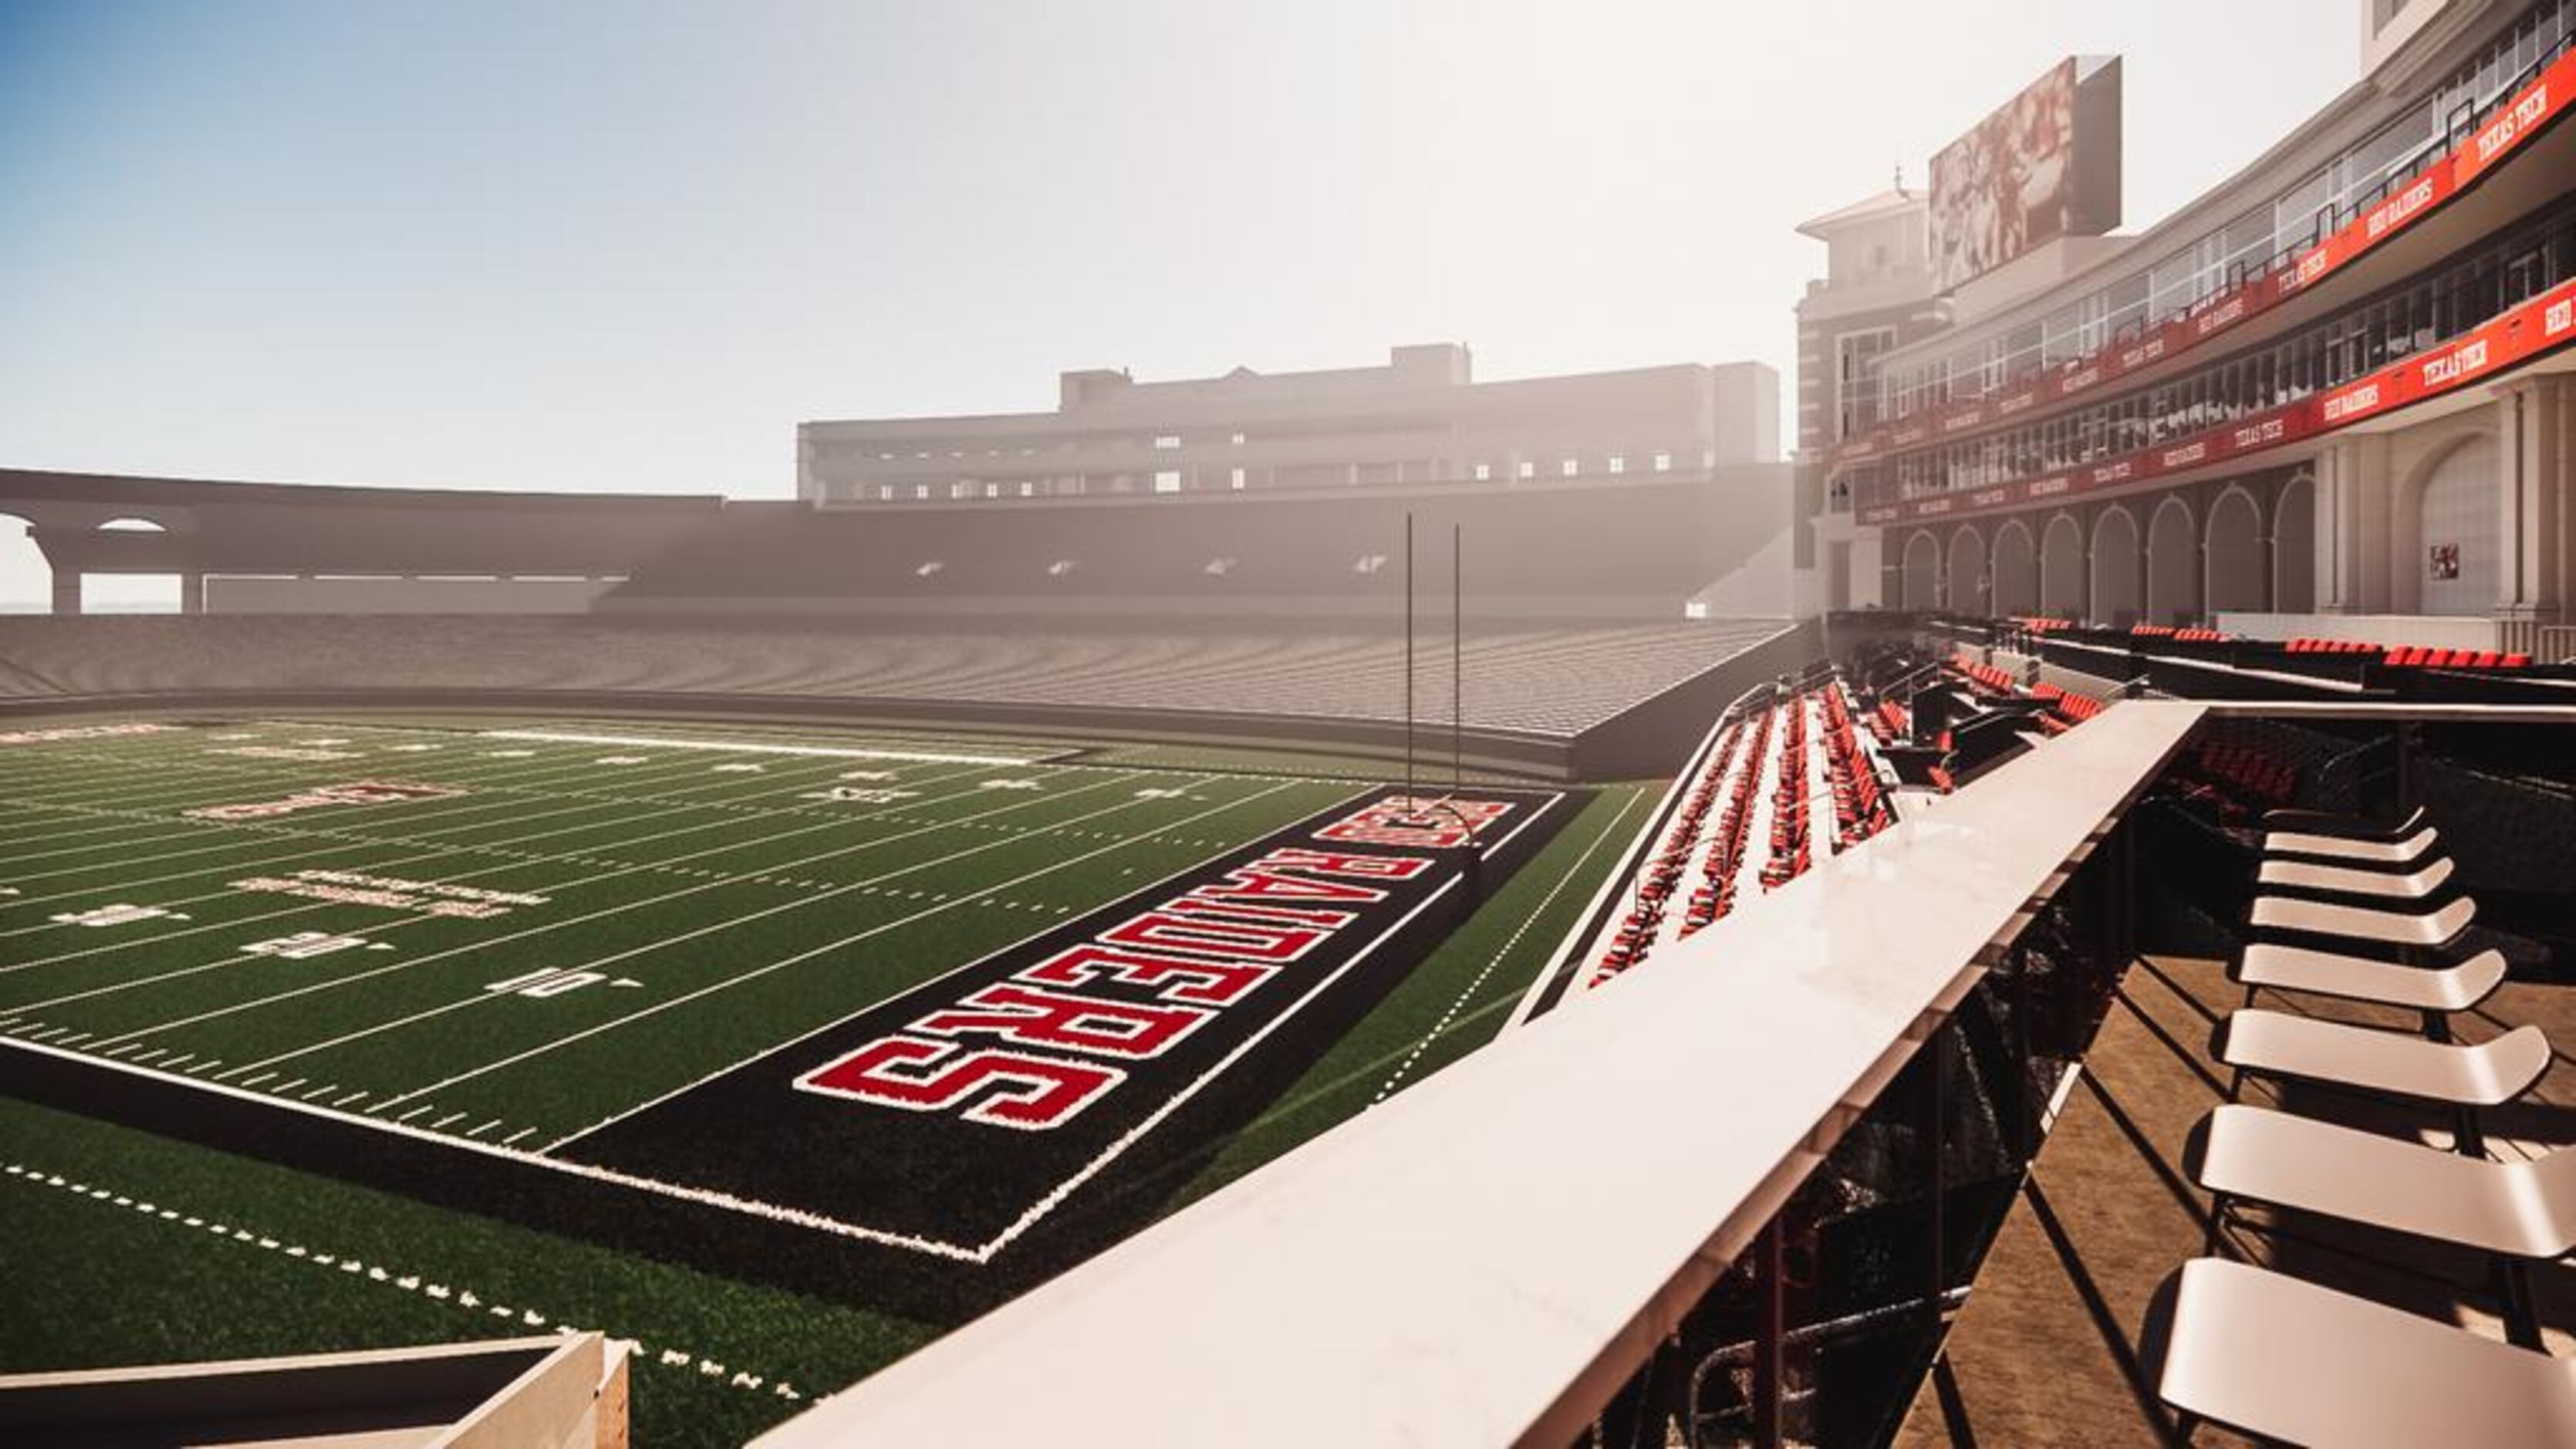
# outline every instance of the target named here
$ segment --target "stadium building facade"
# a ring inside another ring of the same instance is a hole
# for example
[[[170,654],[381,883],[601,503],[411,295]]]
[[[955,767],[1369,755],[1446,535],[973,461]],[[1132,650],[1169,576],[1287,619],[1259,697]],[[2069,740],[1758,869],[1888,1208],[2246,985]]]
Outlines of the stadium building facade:
[[[1478,384],[1464,345],[1394,347],[1385,366],[1267,374],[1240,367],[1216,378],[1142,382],[1119,370],[1066,371],[1054,412],[804,423],[798,430],[799,497],[825,507],[1244,492],[1319,492],[1369,486],[1546,486],[1667,476],[1698,478],[1778,458],[1776,374],[1760,364],[1678,365]]]
[[[2576,352],[2576,128],[2558,124],[2576,101],[2576,2],[2367,1],[2362,78],[2318,114],[2198,200],[2132,236],[2058,235],[1941,289],[1931,267],[1872,266],[1885,241],[1847,244],[1853,233],[1945,231],[1938,203],[1890,193],[1802,227],[1834,247],[1827,276],[1801,310],[1800,474],[1816,504],[1815,575],[1826,605],[2067,616],[2102,623],[2207,623],[2259,638],[2322,636],[2541,651],[2566,648],[2571,593]]]

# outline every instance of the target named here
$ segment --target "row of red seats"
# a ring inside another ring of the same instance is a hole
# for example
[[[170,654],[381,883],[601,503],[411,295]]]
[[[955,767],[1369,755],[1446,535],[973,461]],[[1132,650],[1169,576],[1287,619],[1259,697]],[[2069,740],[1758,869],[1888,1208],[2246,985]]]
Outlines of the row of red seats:
[[[1910,725],[1910,716],[1905,706],[1892,697],[1882,697],[1871,717],[1872,730],[1882,746],[1892,744],[1906,735]]]
[[[1970,663],[1963,657],[1953,659],[1951,667],[1979,688],[1987,697],[2010,697],[2019,694],[2017,682],[2011,672],[1999,666]]]
[[[1644,958],[1670,897],[1696,847],[1707,812],[1747,726],[1741,718],[1726,727],[1690,790],[1639,884],[1636,904],[1628,913],[1596,967],[1594,982],[1615,976]]]
[[[1703,865],[1702,882],[1692,895],[1684,913],[1681,934],[1687,936],[1730,913],[1735,902],[1736,883],[1741,871],[1754,796],[1760,777],[1760,765],[1771,734],[1772,714],[1766,712],[1723,812],[1712,848]]]
[[[1833,791],[1837,820],[1837,842],[1846,848],[1879,832],[1892,818],[1875,770],[1858,742],[1839,684],[1828,687],[1823,702],[1827,725],[1825,736],[1829,788]]]
[[[2286,806],[2294,800],[2297,781],[2296,769],[2284,759],[2242,743],[2219,740],[2204,741],[2197,752],[2198,767],[2209,779],[2270,806]]]
[[[2362,654],[2383,652],[2382,646],[2367,642],[2306,637],[2299,637],[2287,641],[2286,650],[2291,653]]]
[[[2225,642],[2234,637],[2215,629],[2193,627],[2172,631],[2172,637],[2179,642],[2203,642],[2212,643]]]
[[[2527,653],[2408,647],[2386,651],[2382,661],[2385,665],[2401,667],[2430,667],[2460,669],[2525,668],[2533,662]]]
[[[2100,699],[2044,682],[2032,684],[2029,692],[2032,696],[2049,702],[2055,715],[2062,718],[2063,724],[2050,730],[2051,734],[2061,732],[2063,727],[2083,722],[2096,716],[2108,706]],[[2049,717],[2043,716],[2043,725],[2051,723]]]
[[[2028,632],[2041,633],[2068,629],[2076,627],[2075,622],[2064,618],[2044,617],[2018,617],[2013,621]]]
[[[1805,700],[1798,697],[1787,704],[1777,784],[1774,791],[1769,856],[1759,876],[1766,892],[1803,873],[1810,865],[1810,835],[1808,821],[1809,781]]]

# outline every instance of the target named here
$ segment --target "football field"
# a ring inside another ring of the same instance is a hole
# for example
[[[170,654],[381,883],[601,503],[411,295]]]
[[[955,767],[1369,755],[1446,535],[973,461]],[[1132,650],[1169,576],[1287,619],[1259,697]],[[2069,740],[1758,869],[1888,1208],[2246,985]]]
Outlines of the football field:
[[[1544,838],[1568,812],[1558,791],[1475,789],[1476,821],[1416,819],[1406,798],[1368,780],[1108,762],[1051,742],[626,722],[442,726],[339,721],[33,727],[0,744],[0,1027],[16,1051],[602,1179],[938,1256],[983,1263],[1214,1083],[1283,1079],[1320,1044],[1278,1029],[1337,989],[1375,998],[1358,970],[1453,886],[1482,887],[1462,858]]]
[[[1409,1086],[1492,1037],[1647,813],[1651,784],[1570,789],[1487,782],[1413,802],[1380,763],[1232,747],[678,721],[365,717],[32,722],[0,728],[0,1097],[0,1206],[54,1245],[0,1276],[53,1329],[0,1334],[0,1363],[54,1367],[477,1335],[498,1303],[527,1323],[591,1324],[648,1344],[637,1400],[658,1441],[728,1443],[955,1322]]]

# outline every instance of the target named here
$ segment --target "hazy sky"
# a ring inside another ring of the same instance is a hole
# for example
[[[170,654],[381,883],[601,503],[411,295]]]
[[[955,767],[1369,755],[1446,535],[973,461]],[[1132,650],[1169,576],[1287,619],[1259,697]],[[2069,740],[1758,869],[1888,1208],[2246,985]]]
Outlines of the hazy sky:
[[[1484,378],[1692,360],[1762,359],[1791,375],[1794,299],[1823,256],[1793,225],[1886,185],[1896,164],[1919,186],[1928,155],[2067,52],[2125,54],[2126,213],[2132,227],[2159,218],[2239,167],[2355,79],[2359,48],[2356,0],[1947,0],[1506,4],[1361,0],[655,4],[0,0],[0,466],[417,485],[789,494],[798,419],[1051,407],[1060,368],[1128,365],[1143,378],[1373,363],[1392,342],[1466,341]],[[31,591],[4,561],[0,596]]]

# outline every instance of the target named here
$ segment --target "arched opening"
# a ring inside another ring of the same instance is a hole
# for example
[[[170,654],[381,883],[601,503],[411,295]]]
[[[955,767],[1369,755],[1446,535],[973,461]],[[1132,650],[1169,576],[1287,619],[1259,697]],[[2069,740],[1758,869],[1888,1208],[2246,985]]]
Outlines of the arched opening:
[[[176,573],[87,573],[81,576],[80,605],[82,613],[178,613],[182,611],[182,579]],[[97,525],[98,532],[166,533],[164,525],[142,517],[119,517]]]
[[[2294,475],[2284,486],[2275,504],[2272,553],[2273,577],[2272,609],[2285,613],[2307,613],[2315,607],[2315,552],[2314,485],[2306,473]]]
[[[1957,613],[1982,615],[1990,612],[1989,586],[1985,577],[1986,551],[1982,535],[1972,526],[1962,525],[1952,535],[1949,543],[1946,576],[1946,602],[1949,609]]]
[[[2444,453],[2425,477],[2418,507],[2420,547],[2414,559],[2398,559],[2399,566],[2413,569],[2422,583],[2420,612],[2438,615],[2475,615],[2491,613],[2497,600],[2500,557],[2498,502],[2498,455],[2493,434],[2480,432]]]
[[[2057,514],[2044,529],[2040,568],[2040,606],[2043,613],[2058,617],[2083,617],[2088,603],[2085,545],[2082,527],[2071,514]]]
[[[1990,563],[1994,612],[2001,617],[2025,616],[2038,612],[2040,592],[2036,552],[2027,523],[2015,518],[2000,527],[1994,541]]]
[[[2201,567],[2191,511],[2179,498],[2167,496],[2153,513],[2149,534],[2147,616],[2152,622],[2181,625],[2196,620],[2200,612]]]
[[[1940,548],[1930,533],[1918,531],[1907,540],[1902,558],[1903,607],[1909,610],[1927,610],[1936,607],[1940,561]]]
[[[2125,628],[2138,621],[2141,604],[2141,555],[2138,531],[2132,515],[2122,505],[2106,509],[2095,521],[2089,554],[2090,593],[2087,617],[2097,625]]]
[[[2207,611],[2214,616],[2224,611],[2260,612],[2266,608],[2265,587],[2266,573],[2260,511],[2250,494],[2237,486],[2224,490],[2210,510],[2205,537],[2206,573],[2204,591]]]

